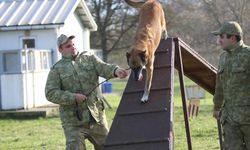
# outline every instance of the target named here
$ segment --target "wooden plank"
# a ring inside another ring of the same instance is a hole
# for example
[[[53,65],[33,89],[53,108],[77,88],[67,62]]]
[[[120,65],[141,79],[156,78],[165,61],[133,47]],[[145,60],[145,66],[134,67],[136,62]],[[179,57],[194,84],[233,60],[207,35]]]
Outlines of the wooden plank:
[[[173,133],[172,124],[173,108],[172,104],[173,92],[173,72],[174,68],[173,53],[174,52],[173,45],[173,40],[174,39],[170,38],[166,40],[162,40],[155,54],[156,58],[154,64],[154,69],[155,67],[152,83],[151,92],[149,98],[149,102],[145,104],[141,104],[140,100],[142,96],[145,82],[145,77],[142,82],[134,81],[131,76],[128,81],[119,106],[104,147],[105,150],[136,150],[140,149],[147,150],[163,150],[172,149],[173,142],[172,137],[172,131]],[[146,72],[143,70],[144,78]]]

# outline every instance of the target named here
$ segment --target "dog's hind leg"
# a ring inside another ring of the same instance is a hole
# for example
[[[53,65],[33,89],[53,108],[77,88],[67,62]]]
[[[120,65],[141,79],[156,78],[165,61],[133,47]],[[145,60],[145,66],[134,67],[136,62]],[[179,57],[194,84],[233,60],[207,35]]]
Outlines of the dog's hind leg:
[[[145,85],[143,96],[141,99],[141,102],[144,103],[148,102],[148,97],[149,97],[151,85],[153,73],[153,65],[149,65],[151,66],[147,66],[146,69],[147,73]]]

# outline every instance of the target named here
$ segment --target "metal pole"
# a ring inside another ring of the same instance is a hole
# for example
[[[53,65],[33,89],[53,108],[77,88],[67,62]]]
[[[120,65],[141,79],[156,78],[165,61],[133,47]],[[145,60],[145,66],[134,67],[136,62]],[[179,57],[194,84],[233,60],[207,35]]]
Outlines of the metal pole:
[[[180,47],[179,42],[177,38],[173,39],[175,40],[175,47],[176,53],[175,57],[177,64],[178,71],[179,75],[180,87],[182,99],[183,110],[185,123],[186,133],[187,142],[188,146],[188,150],[192,150],[192,146],[190,130],[188,116],[187,108],[186,103],[185,85],[184,82],[184,73],[183,69],[182,56]]]
[[[27,110],[29,105],[28,104],[29,100],[28,102],[28,52],[27,45],[26,43],[24,49],[25,47],[25,96],[26,94],[25,100],[26,104],[25,105],[25,110]]]

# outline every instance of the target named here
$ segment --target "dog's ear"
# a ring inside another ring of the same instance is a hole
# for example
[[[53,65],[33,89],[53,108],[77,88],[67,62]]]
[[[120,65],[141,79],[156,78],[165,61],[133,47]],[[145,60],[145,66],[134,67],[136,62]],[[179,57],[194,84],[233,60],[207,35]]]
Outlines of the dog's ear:
[[[146,50],[145,50],[140,53],[139,54],[140,57],[143,63],[144,62],[145,64],[146,60]]]
[[[129,58],[131,54],[128,52],[126,54],[127,62],[129,65]]]

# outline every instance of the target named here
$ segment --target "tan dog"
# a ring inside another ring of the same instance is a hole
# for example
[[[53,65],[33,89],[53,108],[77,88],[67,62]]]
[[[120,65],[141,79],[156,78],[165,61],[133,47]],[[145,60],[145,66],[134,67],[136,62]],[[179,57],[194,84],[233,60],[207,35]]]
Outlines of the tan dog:
[[[147,73],[143,97],[142,97],[140,102],[145,103],[148,101],[148,97],[150,92],[152,78],[153,74],[153,70],[154,58],[155,58],[154,53],[159,44],[161,37],[167,38],[166,24],[165,21],[164,12],[160,3],[156,0],[148,0],[144,2],[134,2],[131,0],[125,0],[128,4],[134,7],[139,8],[139,25],[134,41],[131,51],[127,53],[127,58],[128,64],[132,70],[133,75],[135,80],[137,81],[142,79],[142,70],[145,65]]]

